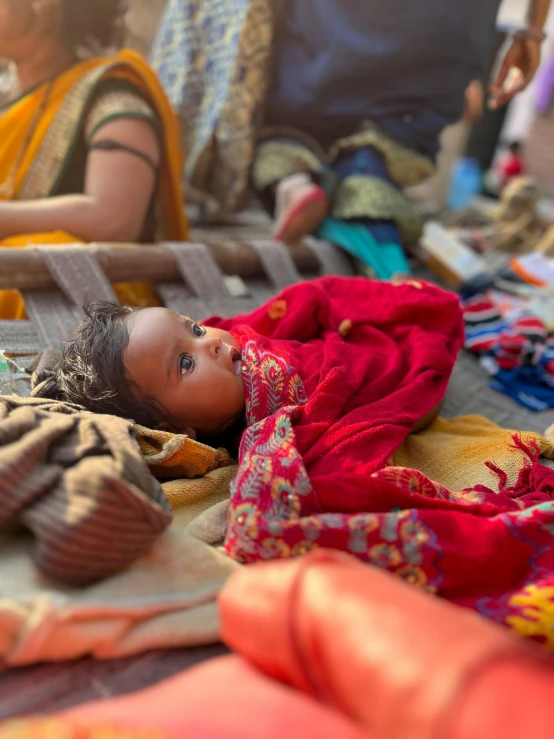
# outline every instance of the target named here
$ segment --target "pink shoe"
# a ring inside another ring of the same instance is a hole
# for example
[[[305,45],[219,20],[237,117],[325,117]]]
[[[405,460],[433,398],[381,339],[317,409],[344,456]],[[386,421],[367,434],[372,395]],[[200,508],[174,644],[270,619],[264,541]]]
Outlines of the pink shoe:
[[[287,242],[294,242],[305,236],[313,233],[326,217],[329,207],[328,197],[323,189],[312,182],[307,174],[299,174],[290,176],[280,182],[277,189],[276,222],[273,237],[277,240]]]

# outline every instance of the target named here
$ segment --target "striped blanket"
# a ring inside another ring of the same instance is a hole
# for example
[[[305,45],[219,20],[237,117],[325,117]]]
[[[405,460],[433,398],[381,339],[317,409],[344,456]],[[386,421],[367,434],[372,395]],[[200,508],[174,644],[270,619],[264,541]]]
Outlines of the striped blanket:
[[[491,387],[511,397],[519,404],[535,411],[542,411],[554,406],[554,335],[549,332],[543,320],[527,311],[523,301],[512,300],[493,290],[470,298],[464,304],[464,318],[466,330],[465,348],[480,356],[483,365],[492,376]]]

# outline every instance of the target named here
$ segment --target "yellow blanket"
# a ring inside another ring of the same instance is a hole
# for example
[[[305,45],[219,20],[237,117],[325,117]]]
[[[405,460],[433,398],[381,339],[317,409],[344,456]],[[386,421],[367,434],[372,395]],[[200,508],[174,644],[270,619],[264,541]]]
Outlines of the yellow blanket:
[[[481,416],[470,415],[452,419],[439,418],[427,429],[417,434],[410,434],[393,456],[393,465],[417,469],[433,480],[456,492],[482,484],[495,489],[499,479],[484,463],[490,462],[507,473],[507,485],[513,485],[517,480],[519,471],[527,459],[522,450],[513,446],[512,436],[518,432],[527,446],[535,443],[544,457],[554,459],[554,448],[548,439],[534,432],[519,432],[503,429]]]
[[[230,485],[238,469],[227,450],[209,447],[186,436],[158,430],[152,430],[136,425],[133,430],[142,453],[153,475],[166,481],[162,483],[162,487],[173,509],[174,517],[173,526],[184,530],[189,534],[209,544],[218,544],[224,540]]]

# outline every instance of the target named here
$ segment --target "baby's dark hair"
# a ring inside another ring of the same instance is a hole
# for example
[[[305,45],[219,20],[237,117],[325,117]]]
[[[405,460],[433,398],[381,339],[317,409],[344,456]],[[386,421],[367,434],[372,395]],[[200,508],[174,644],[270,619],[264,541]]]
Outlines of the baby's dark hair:
[[[62,0],[62,32],[64,42],[74,49],[81,47],[89,47],[92,43],[102,48],[107,48],[115,45],[119,46],[118,30],[123,16],[127,10],[128,4],[126,0]]]
[[[93,412],[115,415],[130,419],[149,428],[155,428],[161,423],[168,420],[168,412],[151,398],[138,397],[134,383],[129,378],[123,359],[124,352],[129,343],[130,337],[127,320],[134,310],[112,302],[96,302],[85,306],[87,318],[77,329],[72,340],[63,346],[63,357],[56,371],[56,393],[58,399],[83,406]]]

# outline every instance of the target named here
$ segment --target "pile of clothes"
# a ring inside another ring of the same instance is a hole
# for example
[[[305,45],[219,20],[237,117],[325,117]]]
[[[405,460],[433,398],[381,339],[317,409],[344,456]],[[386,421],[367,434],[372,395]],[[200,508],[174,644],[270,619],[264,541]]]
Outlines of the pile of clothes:
[[[215,643],[218,639],[217,594],[237,565],[211,545],[223,540],[230,482],[237,469],[228,453],[177,434],[143,428],[121,418],[90,413],[78,406],[53,400],[0,394],[0,668],[74,659],[87,655],[103,658],[125,657],[153,649]],[[8,360],[0,370],[10,388],[24,374]],[[39,370],[33,376],[34,383],[42,379]]]
[[[552,271],[551,261],[539,253],[513,259],[511,268],[495,278],[481,284],[466,284],[462,291],[464,317],[466,328],[465,348],[480,357],[482,364],[492,377],[491,387],[507,395],[519,404],[533,411],[543,411],[554,406],[554,291],[551,284],[538,282],[538,273],[544,278]]]

